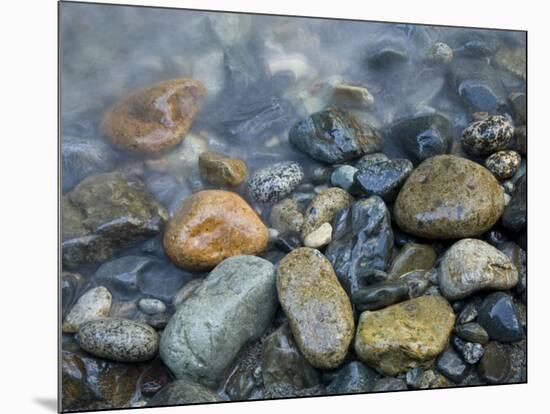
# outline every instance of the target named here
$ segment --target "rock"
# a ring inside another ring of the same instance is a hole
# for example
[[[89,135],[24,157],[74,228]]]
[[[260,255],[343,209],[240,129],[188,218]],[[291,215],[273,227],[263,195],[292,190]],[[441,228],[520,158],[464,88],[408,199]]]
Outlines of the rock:
[[[105,114],[102,124],[102,128],[114,146],[132,153],[141,154],[157,154],[175,147],[182,141],[190,127],[199,108],[199,102],[206,93],[204,86],[199,82],[191,79],[179,78],[160,82],[141,90],[136,91],[119,101]]]
[[[113,169],[117,157],[110,147],[101,141],[95,139],[89,138],[70,136],[63,136],[61,144],[62,176],[62,191],[65,192],[71,189],[83,179],[91,175],[107,172]]]
[[[333,219],[333,239],[327,248],[326,253],[327,257],[332,264],[342,285],[349,294],[353,295],[358,288],[370,283],[368,279],[379,279],[377,272],[386,270],[390,261],[393,245],[393,236],[389,211],[381,198],[374,196],[370,198],[356,201],[352,206],[343,210]],[[384,273],[384,280],[388,277]]]
[[[137,303],[141,311],[148,315],[153,315],[164,312],[166,309],[166,305],[161,301],[157,299],[149,298],[143,298]]]
[[[324,184],[330,179],[332,174],[334,170],[333,166],[321,166],[323,167],[318,167],[314,168],[311,172],[311,180],[313,184]]]
[[[369,50],[367,61],[371,68],[378,71],[391,70],[404,64],[409,58],[407,53],[403,46],[403,45],[393,42],[388,41],[375,46],[376,50]]]
[[[434,62],[438,63],[447,64],[451,62],[453,58],[453,51],[451,47],[445,43],[441,42],[437,42],[432,45],[429,52],[429,56]]]
[[[514,112],[514,121],[515,125],[525,125],[527,122],[527,98],[526,93],[521,92],[517,93],[512,93],[509,95],[509,99],[512,105]]]
[[[114,302],[109,313],[109,318],[122,319],[134,319],[139,311],[137,305],[135,301],[118,301]]]
[[[211,183],[219,185],[235,186],[241,184],[245,179],[247,175],[247,167],[244,161],[227,157],[216,153],[207,151],[200,154],[198,161],[199,170],[202,178]]]
[[[434,266],[437,256],[435,251],[431,246],[417,243],[409,242],[402,247],[398,255],[393,260],[390,268],[389,273],[391,279],[396,279],[408,272],[415,270],[429,270]]]
[[[194,276],[176,267],[167,261],[148,255],[140,256],[128,255],[106,262],[99,267],[93,276],[94,281],[107,287],[111,292],[116,300],[130,300],[145,296],[162,300],[167,302],[171,300],[174,293]]]
[[[496,384],[505,382],[510,373],[510,369],[511,367],[509,355],[505,347],[497,342],[490,342],[485,349],[485,352],[478,366],[478,371],[481,377],[486,381],[492,384]]]
[[[380,162],[388,161],[389,159],[384,153],[378,152],[376,153],[366,154],[356,161],[355,166],[358,170],[363,170],[368,168],[372,165],[376,164]]]
[[[440,265],[439,280],[439,286],[444,296],[451,300],[462,299],[477,291],[486,289],[499,290],[511,289],[518,283],[518,272],[506,255],[484,241],[473,239],[462,239],[451,246],[444,255]]]
[[[300,352],[286,323],[265,339],[262,350],[261,359],[261,369],[264,386],[269,390],[273,390],[276,392],[278,388],[284,387],[288,387],[298,390],[313,387],[320,384],[320,375],[318,370],[314,368]]]
[[[437,114],[427,114],[413,117],[398,121],[392,124],[388,129],[387,135],[388,139],[398,144],[404,153],[416,164],[436,155],[446,154],[450,151],[453,138],[452,125],[450,121],[444,116]]]
[[[526,47],[516,47],[502,46],[497,52],[494,60],[497,66],[502,68],[514,75],[525,81],[526,80],[527,64],[527,51]]]
[[[337,163],[357,158],[364,154],[380,151],[382,143],[382,137],[377,130],[348,112],[337,108],[329,108],[313,114],[309,117],[296,123],[289,132],[289,141],[299,149],[316,160],[331,164]]]
[[[484,233],[494,225],[501,215],[504,208],[504,191],[492,174],[480,165],[469,160],[451,155],[440,155],[428,159],[414,170],[401,189],[394,204],[394,214],[396,222],[401,229],[416,236],[439,239],[470,237]]]
[[[438,370],[446,377],[455,383],[459,384],[463,380],[466,375],[467,371],[467,366],[462,360],[458,354],[454,351],[452,347],[448,347],[439,357],[436,365]]]
[[[137,362],[146,361],[152,359],[157,353],[159,345],[159,337],[155,330],[147,325],[129,320],[108,318],[108,319],[91,321],[81,326],[77,336],[77,341],[81,348],[90,353],[101,358],[122,362]]]
[[[78,332],[81,325],[87,322],[108,317],[112,303],[112,295],[104,286],[98,286],[100,287],[93,288],[83,294],[72,308],[65,319],[62,329],[64,333],[71,333]]]
[[[263,259],[251,256],[236,256],[224,260],[208,275],[200,287],[178,307],[177,311],[168,323],[161,338],[160,355],[163,361],[179,379],[186,376],[208,386],[216,386],[245,343],[259,338],[272,322],[277,305],[275,282],[275,272],[272,264]]]
[[[372,165],[357,172],[354,178],[357,185],[366,196],[377,195],[387,202],[393,201],[402,185],[413,170],[413,165],[408,159],[395,159],[393,160],[383,161]]]
[[[298,233],[293,232],[289,233],[286,233],[279,236],[276,242],[276,247],[286,253],[290,252],[293,250],[302,246],[302,241],[301,237]]]
[[[307,235],[304,240],[304,246],[312,248],[319,248],[326,245],[326,244],[330,243],[332,236],[332,226],[328,223],[323,223],[321,226]]]
[[[356,305],[358,311],[361,312],[368,310],[375,310],[387,307],[403,300],[408,297],[408,285],[403,282],[388,282],[384,283],[376,284],[360,288],[352,295],[352,301],[354,305]]]
[[[227,257],[245,254],[257,254],[263,251],[267,245],[268,239],[268,230],[254,211],[240,196],[235,193],[219,190],[206,190],[196,193],[184,201],[167,225],[163,242],[166,253],[176,265],[192,271],[211,269]]]
[[[514,232],[518,232],[526,228],[527,224],[527,176],[523,175],[518,181],[510,201],[504,210],[502,217],[502,222],[504,227]]]
[[[333,186],[339,187],[350,193],[357,194],[358,190],[359,190],[354,180],[354,177],[358,169],[352,166],[348,165],[343,165],[336,168],[332,173],[330,177],[330,181]]]
[[[489,343],[489,337],[487,333],[483,327],[477,323],[470,322],[465,324],[455,326],[455,330],[456,335],[463,339],[463,340],[478,343],[483,345]]]
[[[458,348],[455,344],[455,348],[459,351],[461,355],[463,360],[468,364],[473,365],[479,362],[482,357],[484,353],[484,349],[482,345],[478,343],[468,342],[463,342],[458,336],[453,338],[462,343]]]
[[[61,313],[63,321],[71,309],[75,301],[77,294],[82,283],[82,277],[80,274],[67,272],[62,272],[60,285],[61,295]]]
[[[407,390],[407,385],[402,379],[390,377],[385,377],[378,380],[374,385],[372,391],[375,392],[400,391],[403,390]]]
[[[108,173],[88,177],[82,181],[70,192],[62,198],[62,253],[63,263],[70,268],[83,264],[105,261],[129,246],[133,243],[155,235],[161,231],[168,216],[164,208],[154,200],[151,194],[145,191],[143,182],[136,178],[117,173]]]
[[[341,210],[349,206],[353,201],[353,197],[343,190],[337,187],[334,187],[323,190],[312,199],[304,214],[304,222],[301,229],[302,238],[304,238],[309,234],[316,230],[325,223],[331,222],[337,213]]]
[[[345,292],[341,287],[330,263],[319,251],[304,246],[289,253],[280,263],[277,272],[277,289],[279,300],[284,311],[288,318],[293,335],[301,351],[309,362],[315,367],[327,369],[334,368],[343,362],[354,333],[354,324],[351,304]]]
[[[173,298],[172,302],[173,306],[177,308],[177,307],[191,296],[199,286],[203,283],[204,279],[198,278],[199,279],[194,279],[185,284],[181,289],[177,291]]]
[[[355,86],[346,84],[341,84],[333,87],[331,94],[332,101],[337,105],[350,108],[366,109],[372,106],[374,102],[374,98],[367,88],[359,86]]]
[[[473,122],[462,132],[461,142],[466,151],[474,155],[486,155],[506,148],[506,147],[512,139],[514,134],[514,129],[506,117],[499,115],[493,115],[481,120]]]
[[[432,365],[435,359],[446,347],[454,323],[455,317],[453,310],[444,298],[437,296],[424,296],[406,301],[381,310],[364,312],[360,315],[355,341],[355,350],[360,359],[384,375],[395,375],[416,367],[426,368]]]
[[[517,127],[514,130],[515,146],[514,150],[516,150],[521,154],[525,156],[527,155],[527,130],[525,125]]]
[[[248,185],[249,191],[256,200],[262,202],[271,202],[278,201],[291,193],[301,181],[304,177],[304,173],[302,168],[297,162],[280,162],[256,171],[249,180]]]
[[[338,370],[335,377],[326,388],[326,393],[330,395],[364,393],[370,392],[373,390],[375,383],[379,376],[376,372],[364,364],[358,361],[352,361]]]
[[[166,385],[174,381],[174,379],[168,368],[164,366],[159,358],[158,358],[148,365],[141,378],[141,391],[142,395],[149,397],[154,395],[162,388]]]
[[[149,402],[147,406],[151,407],[160,406],[168,406],[188,404],[207,403],[224,401],[220,396],[210,389],[188,379],[179,379],[164,386]]]
[[[297,202],[291,198],[286,198],[274,205],[270,213],[269,220],[272,226],[281,233],[299,232],[300,231],[304,221],[303,215]]]
[[[423,378],[425,373],[423,369],[421,368],[414,368],[408,371],[407,371],[405,379],[407,386],[414,389],[418,389],[421,387]]]
[[[496,292],[487,296],[483,302],[479,311],[479,315],[477,319],[478,323],[486,330],[492,340],[503,342],[515,342],[524,338],[524,332],[518,314],[516,306],[513,302],[512,297],[502,292]]]
[[[497,179],[501,180],[512,177],[517,171],[521,162],[521,157],[519,153],[509,150],[502,151],[499,151],[489,156],[485,161],[485,167],[494,174]]]

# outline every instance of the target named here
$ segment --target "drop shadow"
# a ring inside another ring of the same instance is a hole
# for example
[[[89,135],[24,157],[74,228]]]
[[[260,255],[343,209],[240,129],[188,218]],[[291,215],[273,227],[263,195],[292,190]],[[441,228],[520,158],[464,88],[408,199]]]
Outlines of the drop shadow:
[[[53,412],[58,412],[57,399],[53,398],[43,397],[34,397],[33,402]]]

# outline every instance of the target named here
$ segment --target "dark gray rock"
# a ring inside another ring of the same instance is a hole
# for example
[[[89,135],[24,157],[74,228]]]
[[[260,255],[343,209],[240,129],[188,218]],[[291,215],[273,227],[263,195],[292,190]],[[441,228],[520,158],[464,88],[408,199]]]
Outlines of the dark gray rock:
[[[390,377],[385,377],[378,380],[375,384],[372,390],[374,392],[396,391],[407,390],[407,385],[402,379]]]
[[[476,296],[474,299],[466,304],[457,317],[457,325],[464,324],[474,321],[477,317],[479,308],[481,304],[481,300]]]
[[[513,342],[518,341],[524,338],[524,334],[523,330],[516,307],[511,296],[501,292],[496,292],[487,296],[483,302],[479,311],[478,322],[487,332],[492,340],[503,342]]]
[[[342,394],[362,393],[371,392],[377,379],[379,378],[379,374],[368,366],[358,361],[354,361],[347,364],[338,370],[333,379],[326,388],[326,392],[331,395]]]
[[[438,370],[447,378],[457,384],[461,382],[465,376],[467,370],[467,366],[462,360],[460,356],[456,353],[452,347],[448,347],[439,357],[436,364]]]
[[[406,379],[406,384],[410,387],[414,389],[418,389],[421,387],[424,375],[424,370],[421,368],[414,368],[408,371],[407,371],[405,379]]]
[[[502,223],[505,228],[514,232],[518,232],[526,228],[527,222],[527,176],[523,175],[517,182],[511,200],[505,208],[502,217]]]
[[[350,165],[343,165],[338,167],[333,171],[330,179],[333,186],[339,187],[347,191],[351,194],[357,194],[359,189],[355,181],[354,182],[354,177],[358,170],[357,168]]]
[[[385,283],[377,284],[364,287],[358,288],[352,296],[352,302],[360,313],[367,310],[375,310],[383,308],[401,301],[408,298],[408,285],[403,282],[389,282]]]
[[[291,193],[304,177],[304,173],[302,168],[297,162],[279,162],[270,166],[257,170],[251,177],[248,182],[248,187],[250,192],[255,199],[261,202],[274,202],[279,200]]]
[[[301,236],[297,233],[286,233],[278,236],[277,240],[275,244],[277,248],[287,253],[293,250],[302,246],[302,241]]]
[[[487,333],[483,327],[477,323],[470,322],[465,324],[457,325],[455,328],[455,332],[457,336],[466,341],[479,343],[480,344],[485,344],[489,342],[489,337]]]
[[[393,244],[393,236],[389,211],[381,198],[376,195],[369,198],[356,201],[352,206],[339,212],[333,221],[333,241],[327,246],[326,254],[343,286],[349,294],[354,294],[358,288],[366,285],[366,279],[376,271],[386,271],[390,261]]]
[[[75,301],[78,296],[78,291],[82,284],[82,277],[80,274],[65,272],[63,272],[61,278],[60,286],[61,292],[61,297],[62,319],[67,315]]]
[[[299,149],[313,158],[326,163],[332,164],[357,158],[364,154],[375,152],[381,149],[382,137],[375,128],[360,120],[347,111],[335,108],[329,108],[316,113],[294,125],[289,132],[289,141]]]
[[[478,371],[481,377],[486,381],[492,384],[496,384],[505,382],[510,373],[510,368],[511,366],[509,353],[504,346],[496,342],[492,342],[487,345],[484,354],[478,366]]]
[[[221,397],[212,390],[188,379],[180,379],[166,385],[158,392],[154,396],[147,405],[149,407],[192,404],[224,401]]]
[[[356,173],[354,178],[357,185],[367,196],[378,195],[388,203],[394,200],[399,190],[413,169],[412,163],[406,159],[395,159],[377,163],[360,170]]]
[[[367,154],[358,159],[355,163],[355,167],[359,170],[365,169],[374,164],[385,161],[387,161],[390,159],[385,154],[381,152]]]

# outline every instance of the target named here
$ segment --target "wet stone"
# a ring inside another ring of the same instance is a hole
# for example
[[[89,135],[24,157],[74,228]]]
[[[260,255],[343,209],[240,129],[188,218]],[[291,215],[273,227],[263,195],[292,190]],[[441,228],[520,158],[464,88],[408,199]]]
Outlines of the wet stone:
[[[512,177],[517,171],[521,162],[521,156],[517,152],[509,150],[504,150],[491,154],[485,161],[485,167],[494,174],[497,179],[502,180]]]
[[[462,133],[461,142],[466,151],[474,155],[486,155],[501,150],[505,149],[511,140],[514,134],[514,128],[505,116],[496,115],[471,123]]]
[[[301,237],[298,233],[290,232],[292,233],[287,233],[279,235],[275,244],[277,248],[287,253],[302,246],[302,241]]]
[[[336,168],[332,173],[330,177],[330,181],[333,186],[339,187],[343,189],[351,194],[356,194],[359,190],[357,185],[354,180],[355,173],[359,170],[357,168],[350,165],[343,165]]]
[[[161,360],[157,358],[150,365],[149,363],[141,378],[141,385],[140,389],[142,394],[147,397],[152,396],[158,392],[162,388],[173,381],[173,377],[167,367],[162,364]]]
[[[407,390],[407,386],[405,382],[401,379],[390,377],[385,377],[376,381],[372,390],[374,392],[396,391]]]
[[[199,170],[202,177],[207,181],[214,184],[221,185],[234,186],[238,185],[244,181],[247,175],[247,167],[244,161],[227,157],[213,152],[205,152],[200,155],[198,161]]]
[[[518,232],[526,228],[527,222],[527,176],[523,175],[516,183],[516,187],[512,195],[512,197],[509,203],[504,210],[502,217],[502,222],[504,227],[514,232]]]
[[[468,366],[464,363],[459,355],[454,351],[452,347],[448,347],[441,355],[438,359],[436,365],[438,370],[449,379],[453,382],[459,384],[465,377]]]
[[[164,312],[166,309],[166,305],[161,301],[157,299],[147,298],[143,298],[137,303],[141,311],[148,315],[153,315]]]
[[[487,332],[492,340],[503,342],[517,342],[525,337],[516,306],[511,296],[501,292],[497,292],[489,295],[485,298],[479,311],[478,322]]]
[[[61,300],[62,318],[64,319],[72,307],[77,297],[78,292],[81,285],[83,281],[81,274],[67,272],[63,272],[61,278],[60,286],[61,294]]]
[[[299,149],[316,160],[331,164],[337,163],[357,158],[367,153],[375,152],[381,149],[382,137],[376,129],[356,117],[347,111],[335,108],[328,108],[320,112],[315,113],[294,125],[289,132],[289,141]]]
[[[361,393],[372,392],[376,380],[380,377],[377,373],[366,365],[358,361],[353,361],[338,369],[333,380],[327,385],[326,391],[328,395],[346,394]]]
[[[300,231],[304,221],[303,215],[297,202],[291,198],[285,198],[272,207],[269,218],[271,225],[281,233],[298,232]]]
[[[489,343],[489,337],[487,333],[483,327],[477,323],[472,322],[455,326],[455,331],[456,335],[463,339],[463,340],[478,343],[483,345]]]
[[[436,42],[430,49],[429,55],[432,60],[437,63],[447,64],[451,62],[453,58],[453,51],[451,47],[445,43],[441,42]]]
[[[437,257],[435,250],[431,246],[415,243],[406,243],[401,249],[398,254],[393,260],[389,270],[390,278],[397,278],[404,274],[414,270],[428,270],[432,268]]]
[[[343,107],[365,109],[371,107],[374,102],[374,98],[367,88],[359,86],[345,84],[341,84],[333,87],[331,94],[331,98],[334,103]]]
[[[490,342],[485,349],[485,352],[478,366],[478,372],[483,379],[492,384],[496,384],[505,382],[510,373],[511,366],[510,361],[509,354],[504,345],[502,345],[496,342]]]
[[[418,389],[421,387],[423,378],[424,376],[424,370],[421,368],[414,368],[408,371],[407,371],[405,379],[406,381],[407,386],[414,389]]]
[[[290,194],[302,180],[304,176],[303,168],[296,162],[280,162],[258,170],[251,176],[248,182],[249,191],[256,200],[262,202],[274,202],[280,200]]]
[[[334,187],[323,190],[313,198],[304,213],[304,222],[301,229],[301,233],[303,238],[312,232],[316,230],[325,223],[330,223],[339,211],[349,206],[353,201],[353,197],[345,191],[337,187]]]
[[[375,310],[387,307],[403,300],[408,297],[408,285],[403,282],[389,282],[387,283],[375,284],[360,288],[352,295],[352,302],[360,313],[366,310]]]
[[[330,223],[323,223],[320,227],[315,230],[307,235],[304,239],[304,246],[312,248],[320,248],[324,246],[330,242],[332,237],[332,227]]]
[[[477,318],[479,309],[481,302],[478,297],[477,300],[467,303],[464,307],[460,312],[457,318],[457,325],[461,324],[465,324],[473,321]]]
[[[385,154],[380,152],[375,153],[367,154],[363,156],[355,162],[355,166],[358,170],[362,170],[380,162],[388,161],[389,159]]]
[[[212,390],[188,379],[180,379],[166,385],[158,392],[154,396],[147,405],[150,407],[160,406],[190,404],[214,402],[224,401],[221,397]]]
[[[108,317],[112,303],[112,295],[105,287],[101,286],[91,289],[82,295],[72,308],[65,319],[62,328],[63,332],[68,333],[78,332],[81,326],[87,322]]]
[[[413,169],[412,163],[406,159],[395,159],[377,163],[362,169],[357,172],[354,177],[355,182],[362,192],[367,196],[378,195],[387,202],[394,200],[399,190]]]

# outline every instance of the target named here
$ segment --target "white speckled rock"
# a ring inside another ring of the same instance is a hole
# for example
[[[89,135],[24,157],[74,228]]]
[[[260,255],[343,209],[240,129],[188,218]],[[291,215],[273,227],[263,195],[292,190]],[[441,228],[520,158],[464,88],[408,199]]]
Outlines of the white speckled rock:
[[[516,173],[520,166],[521,160],[521,156],[518,152],[510,150],[504,150],[491,154],[485,161],[485,166],[494,174],[496,178],[500,180],[512,177]]]
[[[443,257],[439,274],[440,290],[446,298],[453,300],[464,298],[479,290],[494,289],[492,290],[509,289],[518,283],[518,271],[507,256],[486,242],[475,239],[464,239],[457,242],[449,248]]]
[[[105,287],[99,286],[88,291],[80,297],[67,316],[62,327],[63,332],[68,333],[73,333],[78,332],[80,326],[86,322],[108,317],[112,303],[112,295]]]
[[[304,246],[312,248],[319,248],[331,242],[332,236],[332,227],[330,223],[324,223],[317,229],[306,236],[304,240]]]
[[[280,200],[292,192],[296,186],[300,183],[304,176],[303,168],[297,162],[280,162],[270,166],[257,170],[250,179],[248,184],[249,190],[252,195],[257,201],[264,202],[272,202]]]
[[[511,140],[514,134],[514,128],[505,116],[498,115],[494,115],[472,123],[463,131],[461,139],[462,145],[470,154],[477,155],[490,154],[496,151],[504,149]]]

